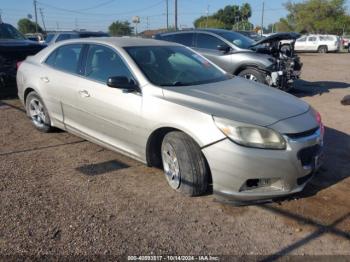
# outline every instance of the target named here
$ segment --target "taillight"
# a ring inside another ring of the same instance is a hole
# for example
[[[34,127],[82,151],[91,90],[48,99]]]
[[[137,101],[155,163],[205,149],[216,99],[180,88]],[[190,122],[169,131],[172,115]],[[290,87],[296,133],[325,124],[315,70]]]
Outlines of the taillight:
[[[324,125],[323,125],[321,116],[319,112],[316,112],[316,119],[320,127],[321,131],[321,135],[323,136],[325,131]]]
[[[16,66],[17,70],[18,70],[20,66],[23,61],[17,61]]]

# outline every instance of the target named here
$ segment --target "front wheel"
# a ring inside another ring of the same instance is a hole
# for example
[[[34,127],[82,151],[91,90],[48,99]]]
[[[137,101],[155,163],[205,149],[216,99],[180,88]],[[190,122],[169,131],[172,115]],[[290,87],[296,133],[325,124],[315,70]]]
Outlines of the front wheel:
[[[39,96],[35,91],[31,91],[33,92],[29,93],[26,99],[26,109],[27,115],[31,118],[32,122],[37,129],[42,132],[48,132],[52,131],[51,122],[48,112],[42,100]]]
[[[196,142],[183,132],[174,131],[169,133],[164,137],[161,148],[161,153],[164,171],[166,179],[171,188],[184,194],[190,196],[198,196],[203,194],[208,190],[209,172],[205,159],[199,147]]]
[[[266,84],[265,75],[257,70],[252,68],[250,68],[242,71],[237,75],[244,78],[246,78],[245,79],[261,83]]]

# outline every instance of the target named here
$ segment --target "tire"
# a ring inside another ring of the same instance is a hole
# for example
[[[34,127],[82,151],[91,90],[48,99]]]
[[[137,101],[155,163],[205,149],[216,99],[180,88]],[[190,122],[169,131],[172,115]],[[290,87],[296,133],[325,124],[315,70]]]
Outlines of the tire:
[[[328,50],[327,46],[320,46],[318,49],[318,53],[327,53],[328,51]]]
[[[265,75],[257,70],[252,68],[248,68],[250,69],[246,69],[238,73],[238,76],[245,78],[245,79],[261,83],[266,84]]]
[[[169,185],[175,190],[187,196],[197,196],[202,195],[207,192],[209,181],[209,170],[203,155],[197,143],[187,135],[184,132],[174,131],[165,135],[161,147],[161,153],[165,177]]]
[[[39,131],[47,133],[53,130],[53,127],[51,127],[51,122],[48,111],[47,110],[42,100],[39,96],[35,91],[31,91],[28,95],[26,99],[26,109],[27,115],[31,118],[32,122],[36,129],[40,130]]]

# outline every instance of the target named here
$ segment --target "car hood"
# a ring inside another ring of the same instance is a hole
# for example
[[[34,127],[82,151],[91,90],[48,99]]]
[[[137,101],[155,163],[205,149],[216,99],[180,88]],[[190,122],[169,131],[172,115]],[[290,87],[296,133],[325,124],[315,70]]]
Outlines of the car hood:
[[[214,83],[192,86],[185,86],[163,87],[164,98],[169,101],[188,107],[192,108],[211,115],[240,122],[262,126],[269,126],[279,121],[305,113],[309,110],[309,105],[301,100],[291,95],[273,88],[251,81],[238,77],[232,79]]]
[[[277,33],[260,40],[253,44],[251,47],[254,47],[263,44],[277,42],[284,40],[294,40],[298,39],[301,35],[297,33],[291,32],[293,33]]]

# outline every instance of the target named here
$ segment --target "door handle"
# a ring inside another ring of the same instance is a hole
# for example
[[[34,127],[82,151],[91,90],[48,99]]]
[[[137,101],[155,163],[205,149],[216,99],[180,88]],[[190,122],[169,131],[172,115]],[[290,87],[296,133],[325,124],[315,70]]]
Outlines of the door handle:
[[[90,95],[88,91],[86,90],[79,90],[79,93],[81,97],[90,97]]]
[[[40,78],[43,82],[48,83],[49,82],[49,78],[47,77],[40,77]]]

